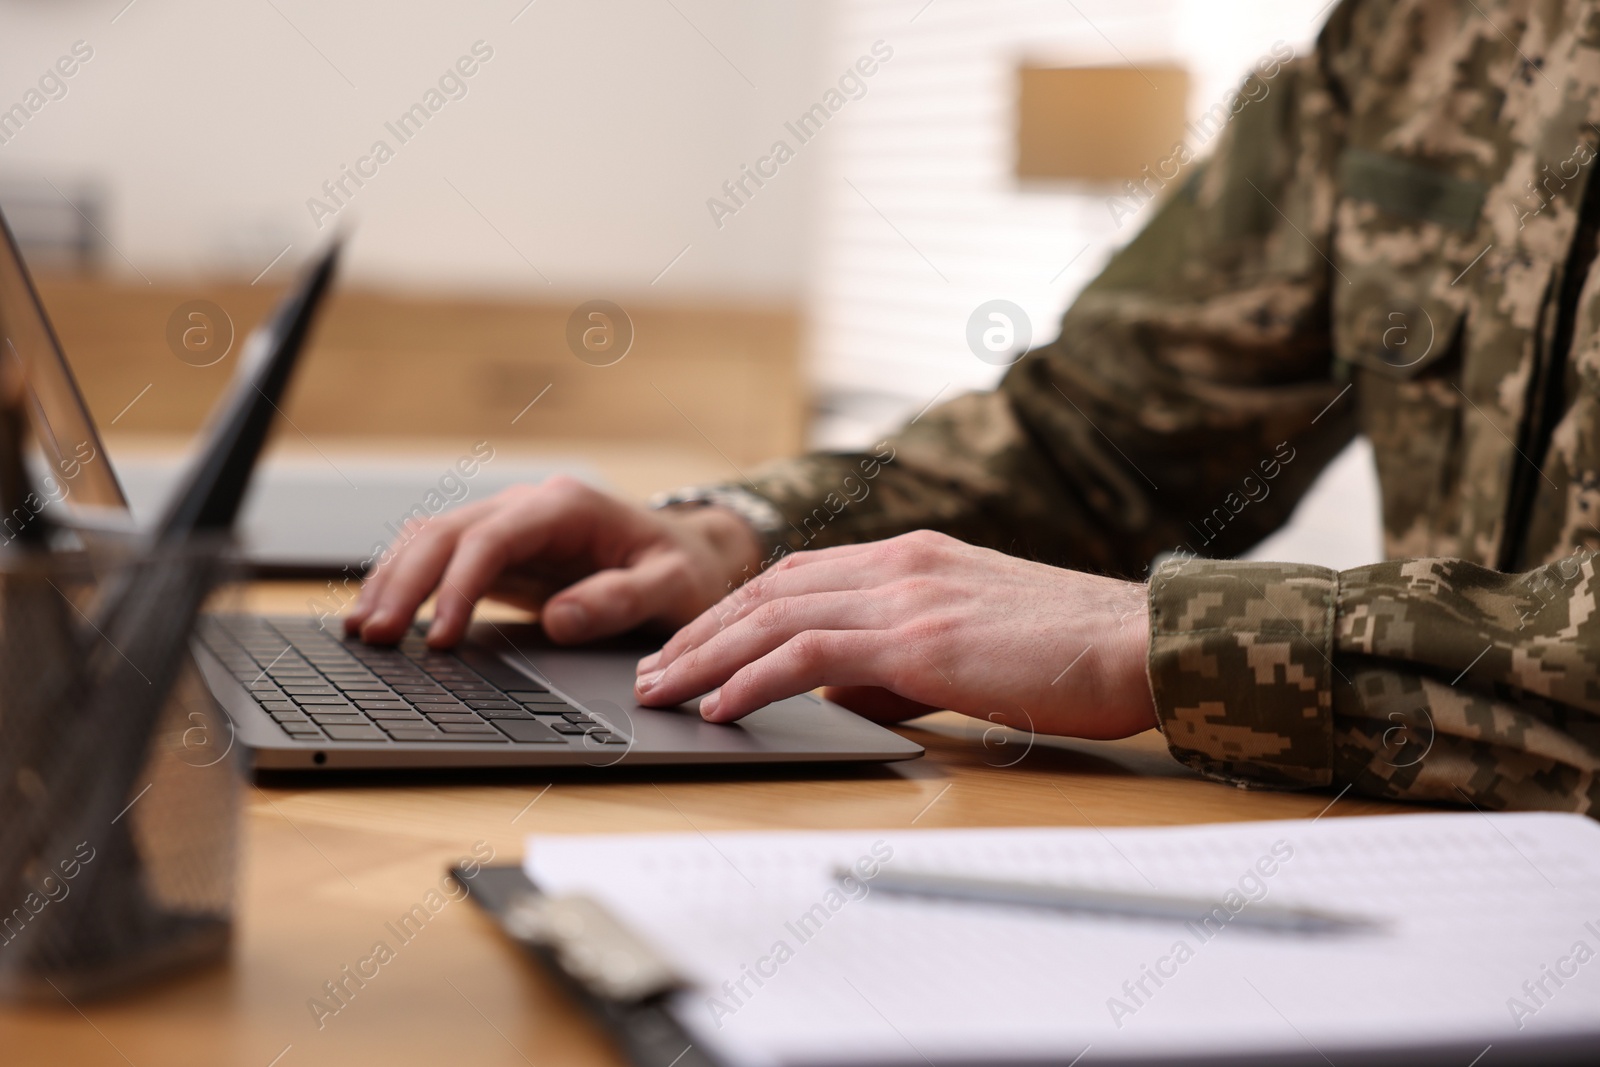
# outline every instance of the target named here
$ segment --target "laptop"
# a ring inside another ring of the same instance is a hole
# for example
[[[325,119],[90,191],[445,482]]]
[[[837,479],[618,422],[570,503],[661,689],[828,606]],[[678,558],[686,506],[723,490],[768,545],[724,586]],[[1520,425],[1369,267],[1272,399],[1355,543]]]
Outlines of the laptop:
[[[419,627],[393,647],[370,646],[344,635],[338,618],[203,615],[192,646],[198,671],[229,720],[254,769],[265,772],[546,767],[719,766],[895,761],[922,755],[919,745],[809,693],[778,701],[733,724],[706,724],[693,704],[667,709],[646,709],[631,699],[635,662],[657,644],[633,637],[575,649],[551,645],[535,624],[475,623],[461,647],[446,651],[427,649]],[[8,225],[0,212],[0,333],[0,357],[20,361],[50,498],[86,539],[97,529],[131,525],[123,492]],[[233,381],[213,412],[203,447],[162,520],[161,530],[232,529],[270,424],[334,272],[340,249],[337,243],[312,264],[242,350]]]

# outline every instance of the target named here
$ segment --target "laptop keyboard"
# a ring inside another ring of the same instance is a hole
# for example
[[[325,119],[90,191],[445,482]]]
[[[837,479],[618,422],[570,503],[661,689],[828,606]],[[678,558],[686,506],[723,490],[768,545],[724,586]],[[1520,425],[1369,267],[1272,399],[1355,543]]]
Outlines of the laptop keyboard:
[[[419,633],[411,632],[395,647],[374,646],[323,630],[315,620],[210,615],[201,621],[199,638],[291,738],[304,742],[475,743],[561,745],[626,745],[627,740],[605,724],[493,657],[428,649]]]

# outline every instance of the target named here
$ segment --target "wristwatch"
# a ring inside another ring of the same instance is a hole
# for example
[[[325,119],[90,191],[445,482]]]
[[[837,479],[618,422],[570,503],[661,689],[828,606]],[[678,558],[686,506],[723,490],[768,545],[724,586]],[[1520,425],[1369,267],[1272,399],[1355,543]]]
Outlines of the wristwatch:
[[[736,514],[752,528],[761,544],[763,559],[769,561],[786,541],[782,534],[790,526],[780,511],[769,501],[756,493],[737,486],[724,485],[708,487],[691,487],[659,494],[649,500],[648,506],[653,510],[681,507],[722,507]]]
[[[716,506],[725,508],[740,516],[764,537],[771,537],[788,525],[782,515],[772,503],[753,492],[736,486],[714,486],[710,487],[691,487],[658,494],[649,501],[649,507],[654,510],[680,506]]]

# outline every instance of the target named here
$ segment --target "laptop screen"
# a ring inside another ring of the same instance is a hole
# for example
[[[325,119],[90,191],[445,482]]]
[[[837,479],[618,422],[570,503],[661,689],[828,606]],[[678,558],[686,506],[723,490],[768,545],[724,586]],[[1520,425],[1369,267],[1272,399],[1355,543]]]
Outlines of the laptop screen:
[[[44,505],[105,508],[126,512],[127,504],[98,433],[23,262],[10,226],[0,211],[0,360],[18,361],[25,384],[30,417],[41,454],[36,486]]]

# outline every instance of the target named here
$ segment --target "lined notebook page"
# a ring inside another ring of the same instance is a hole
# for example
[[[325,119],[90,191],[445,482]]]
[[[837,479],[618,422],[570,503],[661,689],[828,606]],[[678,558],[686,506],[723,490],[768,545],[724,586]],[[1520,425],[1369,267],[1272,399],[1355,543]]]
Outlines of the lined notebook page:
[[[1090,1063],[1217,1051],[1319,1054],[1337,1062],[1340,1050],[1459,1041],[1497,1045],[1495,1061],[1521,1037],[1600,1032],[1600,826],[1579,815],[1470,813],[1322,819],[1177,828],[936,830],[535,837],[528,839],[526,873],[546,892],[592,894],[661,951],[693,985],[673,1007],[698,1044],[732,1065],[937,1062],[961,1058],[990,1062],[1051,1057]],[[870,891],[870,881],[839,884],[832,871],[857,864],[880,867],[1202,896],[1221,908],[1205,926],[898,897]],[[1231,915],[1257,905],[1313,907],[1385,920],[1380,930],[1334,936],[1270,932],[1239,925]]]

